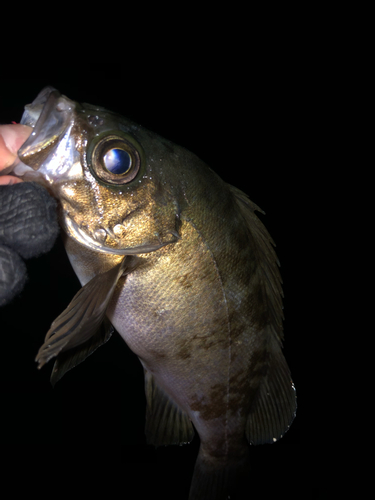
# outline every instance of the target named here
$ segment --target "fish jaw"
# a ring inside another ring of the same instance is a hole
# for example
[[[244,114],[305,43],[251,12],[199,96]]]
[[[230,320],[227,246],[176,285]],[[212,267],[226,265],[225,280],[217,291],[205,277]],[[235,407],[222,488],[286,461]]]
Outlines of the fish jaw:
[[[56,185],[69,179],[80,173],[80,157],[77,147],[78,136],[72,132],[77,119],[76,110],[80,105],[60,94],[54,87],[45,87],[31,104],[25,106],[25,110],[20,123],[32,127],[33,131],[29,137],[19,150],[18,155],[22,163],[15,171],[16,175],[24,175],[26,180],[35,181],[48,184],[50,188],[54,189]]]

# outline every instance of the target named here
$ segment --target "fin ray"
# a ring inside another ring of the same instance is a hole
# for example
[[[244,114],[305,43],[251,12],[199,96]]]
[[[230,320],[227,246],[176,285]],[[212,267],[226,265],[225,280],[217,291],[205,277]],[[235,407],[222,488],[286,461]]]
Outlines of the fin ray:
[[[81,363],[97,349],[109,340],[114,330],[113,327],[107,318],[104,318],[103,322],[100,326],[98,331],[86,342],[59,354],[58,355],[54,364],[50,380],[53,387],[67,372]]]
[[[251,250],[258,264],[256,272],[256,282],[262,290],[263,301],[266,306],[268,322],[273,328],[273,332],[277,336],[279,340],[283,340],[283,326],[282,328],[283,313],[282,296],[283,298],[282,281],[279,269],[279,262],[274,248],[275,244],[272,238],[263,224],[258,218],[254,212],[258,211],[264,214],[265,213],[240,190],[232,186],[229,186],[235,202],[247,225],[249,231]]]
[[[273,443],[282,437],[289,428],[295,416],[297,407],[296,400],[296,392],[291,378],[290,371],[280,347],[274,340],[270,349],[270,359],[267,373],[259,388],[257,396],[249,414],[246,425],[246,437],[251,444],[255,444]]]
[[[194,435],[194,429],[190,420],[187,414],[179,408],[157,383],[151,373],[145,369],[145,390],[147,403],[146,418],[146,426],[145,431],[147,442],[156,446],[174,444],[180,444],[189,443],[192,439]]]
[[[83,287],[79,291],[68,306],[52,324],[45,337],[45,341],[39,350],[36,359],[39,369],[51,359],[60,353],[84,343],[92,337],[97,331],[104,318],[108,303],[113,293],[118,280],[124,272],[129,272],[129,266],[133,270],[135,266],[128,265],[128,261],[133,261],[135,257],[126,257],[110,270],[96,276]]]

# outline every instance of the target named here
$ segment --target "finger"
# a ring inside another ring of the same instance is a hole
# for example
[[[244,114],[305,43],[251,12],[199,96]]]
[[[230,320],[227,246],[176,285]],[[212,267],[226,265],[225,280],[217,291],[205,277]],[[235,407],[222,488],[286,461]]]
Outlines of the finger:
[[[5,125],[0,125],[0,170],[10,167],[10,166],[19,162],[17,153],[22,144],[23,144],[32,132],[32,128],[21,124],[9,124]]]
[[[19,178],[14,176],[9,175],[5,175],[1,176],[0,174],[0,186],[3,185],[11,185],[23,182],[22,179]]]

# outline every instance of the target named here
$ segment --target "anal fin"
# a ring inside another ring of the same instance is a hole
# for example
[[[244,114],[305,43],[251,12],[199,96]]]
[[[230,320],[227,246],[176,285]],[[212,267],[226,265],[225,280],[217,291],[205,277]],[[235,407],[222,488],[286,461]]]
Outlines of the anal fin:
[[[164,445],[189,443],[192,439],[194,435],[194,428],[187,414],[179,408],[176,404],[157,383],[152,375],[145,368],[145,389],[147,404],[145,433],[148,444],[152,444],[156,446]]]

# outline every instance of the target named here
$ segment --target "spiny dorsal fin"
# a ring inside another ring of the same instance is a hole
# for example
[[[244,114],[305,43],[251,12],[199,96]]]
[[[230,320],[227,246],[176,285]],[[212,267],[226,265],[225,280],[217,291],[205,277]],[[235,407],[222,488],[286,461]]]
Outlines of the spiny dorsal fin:
[[[282,340],[283,336],[283,332],[282,322],[284,318],[282,300],[283,295],[282,286],[282,281],[279,269],[279,262],[274,248],[275,244],[272,238],[263,224],[255,214],[254,211],[265,213],[240,190],[232,186],[229,186],[238,207],[247,224],[252,243],[251,248],[252,255],[256,260],[258,265],[256,270],[257,276],[252,278],[254,282],[255,278],[262,289],[268,318],[267,322],[278,339]]]
[[[188,415],[179,408],[156,382],[152,374],[145,370],[145,389],[147,404],[145,433],[148,444],[152,444],[156,446],[174,444],[180,444],[189,443],[192,439],[194,435],[194,430]]]
[[[268,339],[267,348],[267,372],[259,387],[257,396],[249,413],[246,429],[246,435],[251,444],[272,443],[279,439],[289,428],[294,418],[296,410],[296,392],[293,384],[288,366],[281,350],[283,310],[282,301],[282,282],[279,270],[279,262],[273,247],[274,243],[266,228],[253,212],[257,211],[265,213],[241,191],[235,187],[229,186],[235,201],[247,224],[251,238],[251,251],[258,264],[252,281],[257,283],[262,290],[266,319],[261,326],[264,330],[263,335]]]

